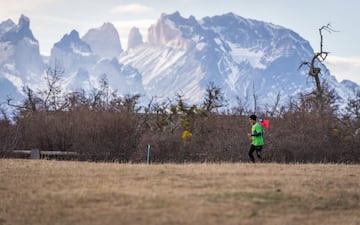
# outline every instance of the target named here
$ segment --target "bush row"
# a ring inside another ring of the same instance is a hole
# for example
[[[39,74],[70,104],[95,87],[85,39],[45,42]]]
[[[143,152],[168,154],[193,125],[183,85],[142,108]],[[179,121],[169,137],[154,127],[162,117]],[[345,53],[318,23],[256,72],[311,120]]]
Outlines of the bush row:
[[[212,113],[206,115],[196,114],[186,118],[190,125],[188,129],[191,133],[191,137],[183,138],[184,126],[181,125],[184,120],[183,115],[179,114],[170,119],[173,123],[170,130],[170,122],[154,114],[130,113],[111,111],[97,111],[85,109],[70,111],[50,112],[40,111],[23,113],[15,124],[5,120],[0,121],[0,144],[3,157],[10,157],[8,150],[37,148],[41,150],[68,151],[80,153],[76,160],[130,162],[146,162],[147,154],[147,146],[151,145],[151,162],[157,163],[210,162],[248,162],[247,154],[250,144],[246,134],[250,131],[247,115],[230,115]],[[271,121],[269,128],[265,128],[265,146],[263,152],[266,162],[305,162],[360,163],[360,136],[341,120],[330,115],[326,115],[319,118],[313,113],[302,111],[284,113],[282,116],[267,118]],[[152,127],[151,124],[159,124]]]

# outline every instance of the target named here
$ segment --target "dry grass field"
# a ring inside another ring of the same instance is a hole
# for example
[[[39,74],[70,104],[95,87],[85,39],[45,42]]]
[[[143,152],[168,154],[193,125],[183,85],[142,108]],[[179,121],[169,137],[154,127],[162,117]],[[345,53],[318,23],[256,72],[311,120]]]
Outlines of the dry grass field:
[[[166,225],[177,224],[215,225],[240,224],[253,224],[330,225],[334,224],[345,225],[360,225],[360,165],[306,164],[251,164],[243,163],[227,164],[157,164],[159,165],[75,162],[43,160],[0,159],[0,225],[91,225],[162,224]]]

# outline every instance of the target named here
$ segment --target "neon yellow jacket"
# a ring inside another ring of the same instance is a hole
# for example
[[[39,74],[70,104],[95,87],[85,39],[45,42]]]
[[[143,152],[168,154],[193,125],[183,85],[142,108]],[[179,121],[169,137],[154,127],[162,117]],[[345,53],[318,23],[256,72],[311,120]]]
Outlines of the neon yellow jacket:
[[[251,132],[252,141],[252,145],[257,146],[263,146],[264,144],[263,134],[263,130],[261,126],[257,121],[252,127]]]

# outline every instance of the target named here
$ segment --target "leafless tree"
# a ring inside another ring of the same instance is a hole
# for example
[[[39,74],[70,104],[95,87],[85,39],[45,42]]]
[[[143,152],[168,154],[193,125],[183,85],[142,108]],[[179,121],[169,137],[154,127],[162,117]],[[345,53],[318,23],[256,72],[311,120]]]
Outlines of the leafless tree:
[[[209,113],[213,111],[213,110],[217,110],[222,107],[226,106],[227,102],[225,98],[224,94],[221,90],[221,88],[214,86],[216,85],[212,82],[210,82],[207,87],[205,99],[203,103],[203,109],[207,112]]]
[[[322,64],[328,56],[329,52],[323,50],[323,36],[322,32],[324,31],[328,31],[329,33],[333,32],[337,32],[333,29],[332,28],[330,23],[326,25],[319,28],[320,38],[320,50],[319,52],[315,52],[310,62],[306,61],[301,64],[299,68],[299,69],[304,65],[308,65],[309,69],[308,75],[314,78],[316,85],[316,89],[313,94],[315,95],[316,102],[318,114],[321,115],[323,111],[323,104],[324,90],[320,81],[319,75],[321,72],[321,68],[316,66],[315,63],[318,62]]]
[[[254,107],[253,111],[254,109],[254,113],[257,113],[259,109],[258,108],[258,99],[259,97],[257,93],[256,94],[255,84],[253,81],[253,93],[252,97],[253,96]]]
[[[271,117],[275,116],[275,114],[277,114],[280,103],[281,96],[281,92],[279,91],[277,94],[274,102],[273,105],[267,105],[265,106],[266,110],[266,112],[270,114]]]
[[[45,111],[60,111],[67,107],[68,103],[63,99],[63,90],[61,84],[64,74],[65,70],[55,62],[55,64],[53,68],[52,67],[48,67],[45,78],[46,84],[46,88],[44,91],[40,91],[39,94],[41,97]]]
[[[13,107],[21,113],[24,112],[34,112],[38,110],[39,107],[40,109],[41,103],[42,101],[40,97],[38,97],[35,93],[30,87],[26,86],[24,87],[23,88],[23,92],[25,93],[26,97],[22,103],[20,104],[12,103],[13,99],[9,97],[7,99],[7,104],[11,107]]]

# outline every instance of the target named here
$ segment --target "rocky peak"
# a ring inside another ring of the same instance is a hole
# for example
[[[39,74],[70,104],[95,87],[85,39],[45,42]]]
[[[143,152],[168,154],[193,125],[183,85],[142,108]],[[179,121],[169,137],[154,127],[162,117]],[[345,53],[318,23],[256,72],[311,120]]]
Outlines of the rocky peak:
[[[71,34],[65,34],[61,40],[54,45],[55,47],[63,50],[64,51],[74,51],[74,47],[82,52],[91,52],[91,49],[89,45],[80,39],[79,34],[76,30],[73,30],[69,33]]]
[[[2,37],[3,42],[4,41],[10,41],[14,43],[16,43],[21,40],[25,38],[29,38],[34,41],[37,42],[37,41],[34,37],[31,30],[30,29],[30,22],[29,18],[23,15],[21,15],[20,19],[19,17],[18,25],[14,26],[13,22],[10,20],[3,22],[1,27],[4,29],[4,33],[6,31]]]
[[[0,35],[10,30],[17,25],[10,19],[9,19],[1,23],[0,24]]]
[[[121,53],[123,50],[121,46],[120,38],[118,33],[116,29],[113,24],[109,23],[104,23],[101,27],[97,28],[91,29],[82,37],[82,40],[89,44],[93,52],[101,57],[108,58],[118,57]]]
[[[140,33],[139,29],[137,27],[133,27],[130,31],[128,39],[128,43],[127,46],[128,50],[132,48],[134,48],[143,43],[142,35]]]
[[[148,40],[150,44],[159,45],[165,45],[169,47],[184,49],[188,48],[191,42],[185,38],[183,38],[187,35],[183,33],[177,26],[177,20],[184,20],[177,11],[172,15],[162,14],[160,18],[155,25],[152,25],[148,30]]]

